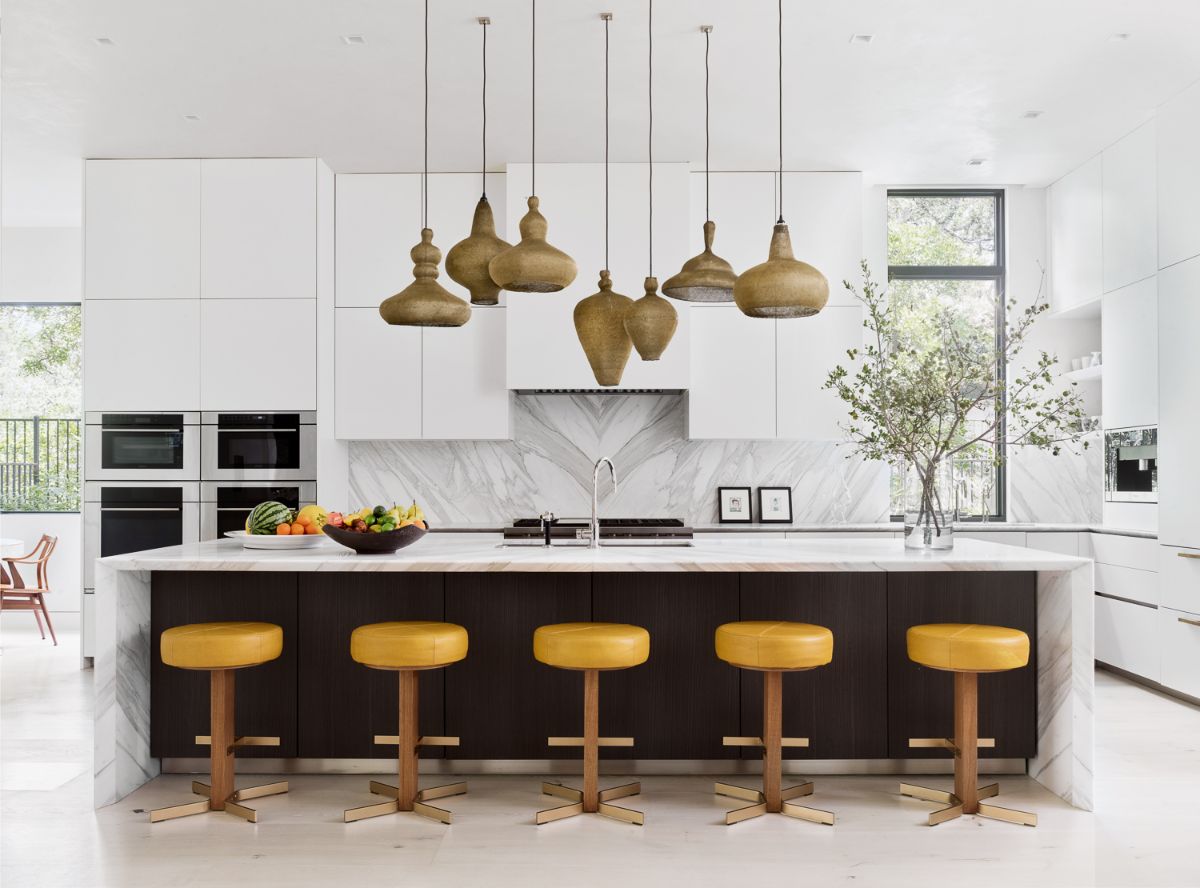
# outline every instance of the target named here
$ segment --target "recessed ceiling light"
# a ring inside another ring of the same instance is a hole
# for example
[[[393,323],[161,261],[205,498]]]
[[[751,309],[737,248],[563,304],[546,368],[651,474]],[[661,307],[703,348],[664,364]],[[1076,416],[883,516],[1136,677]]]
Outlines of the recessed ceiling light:
[[[1113,33],[1109,38],[1110,42],[1123,42],[1128,40],[1132,37],[1131,33],[1124,32]]]
[[[986,160],[985,158],[972,158],[967,161],[967,165],[973,167],[977,167],[981,166],[985,164]]]
[[[852,34],[849,40],[850,44],[858,44],[862,45],[869,44],[873,41],[875,35],[869,34],[861,34]]]
[[[94,41],[98,46],[111,47],[115,45],[115,41],[111,38],[107,37],[95,37]]]
[[[188,121],[195,122],[200,120],[200,116],[193,114],[184,115],[184,119]]]
[[[1026,112],[1021,116],[1025,119],[1035,119],[1041,116],[1045,112],[1038,110],[1031,110]]]
[[[343,35],[341,38],[346,45],[357,46],[362,46],[367,44],[367,41],[364,35],[358,34],[352,34],[348,35]]]

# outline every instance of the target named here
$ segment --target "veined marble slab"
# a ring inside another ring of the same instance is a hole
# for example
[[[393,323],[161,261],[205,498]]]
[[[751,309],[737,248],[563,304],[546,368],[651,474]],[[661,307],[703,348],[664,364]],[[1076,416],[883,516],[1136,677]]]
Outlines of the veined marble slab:
[[[1093,584],[1091,560],[970,539],[959,539],[951,552],[908,552],[900,540],[700,540],[690,547],[607,546],[598,550],[576,547],[509,546],[432,535],[395,555],[358,556],[330,541],[315,549],[281,552],[243,549],[235,540],[212,541],[99,559],[96,574],[95,805],[111,805],[159,773],[159,762],[149,755],[150,579],[151,571],[395,572],[712,571],[735,572],[778,571],[808,572],[1037,571],[1039,755],[1030,762],[1030,774],[1076,807],[1092,809],[1093,717]]]

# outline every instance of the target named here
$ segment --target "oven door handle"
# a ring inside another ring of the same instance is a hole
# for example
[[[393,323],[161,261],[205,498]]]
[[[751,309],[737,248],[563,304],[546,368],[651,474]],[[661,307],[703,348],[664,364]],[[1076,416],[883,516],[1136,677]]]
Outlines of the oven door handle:
[[[105,507],[101,506],[100,512],[182,512],[184,507]]]
[[[217,434],[240,433],[295,433],[301,431],[297,428],[267,428],[232,428],[226,429],[218,427]]]
[[[184,430],[180,428],[150,427],[101,427],[101,432],[110,433],[173,433],[182,434]]]

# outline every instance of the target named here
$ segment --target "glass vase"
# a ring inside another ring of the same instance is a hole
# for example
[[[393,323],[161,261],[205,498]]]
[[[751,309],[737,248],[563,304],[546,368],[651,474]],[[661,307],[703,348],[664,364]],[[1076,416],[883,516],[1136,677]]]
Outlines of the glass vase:
[[[917,550],[948,550],[953,547],[956,510],[952,466],[942,462],[923,467],[909,465],[905,471],[904,506],[904,543],[906,548]]]

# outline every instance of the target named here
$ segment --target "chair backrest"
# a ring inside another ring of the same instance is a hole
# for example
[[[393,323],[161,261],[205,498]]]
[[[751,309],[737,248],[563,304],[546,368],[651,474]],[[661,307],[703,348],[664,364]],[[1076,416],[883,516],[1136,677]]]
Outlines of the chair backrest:
[[[36,564],[36,588],[43,591],[49,591],[47,566],[50,557],[57,545],[58,538],[44,533],[29,553],[16,561],[26,563]],[[13,574],[12,581],[18,592],[24,585],[14,563],[12,566]]]

